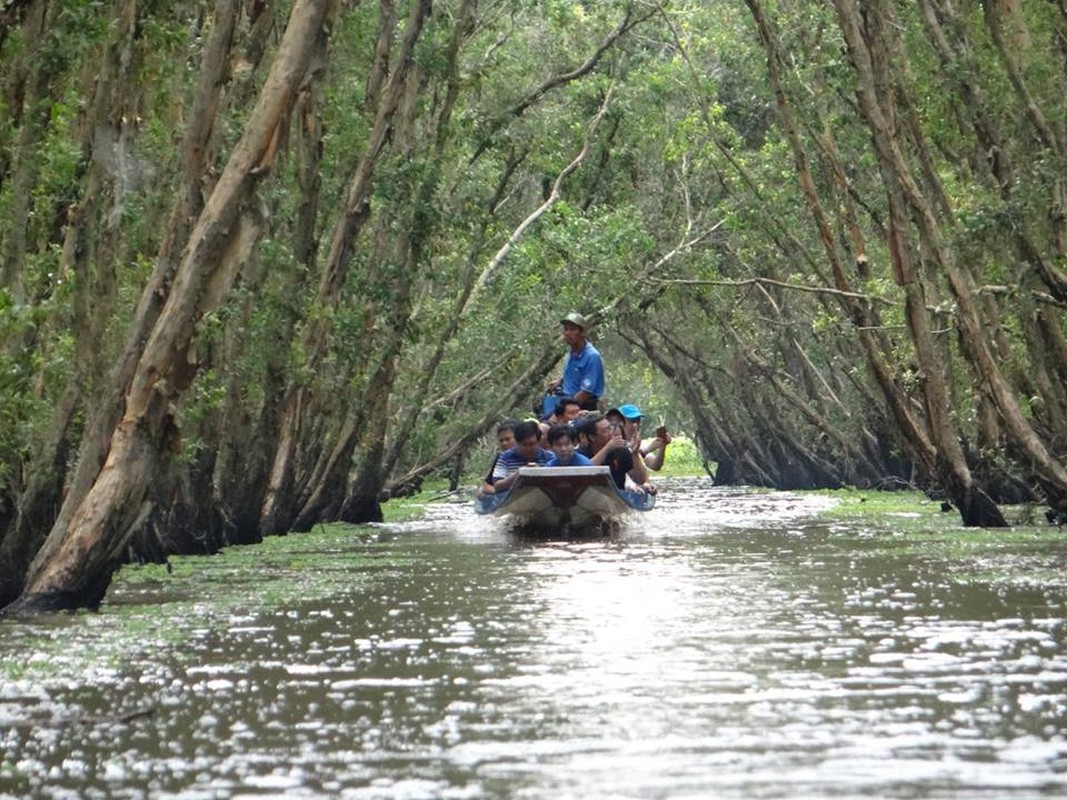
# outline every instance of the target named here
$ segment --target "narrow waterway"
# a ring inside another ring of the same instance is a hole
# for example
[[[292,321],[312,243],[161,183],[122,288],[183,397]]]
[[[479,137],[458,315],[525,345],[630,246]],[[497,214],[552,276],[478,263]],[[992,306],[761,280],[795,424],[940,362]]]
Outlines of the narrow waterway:
[[[0,797],[81,798],[977,798],[1035,798],[1067,795],[1067,627],[1063,582],[1004,580],[995,558],[982,569],[915,552],[885,519],[874,528],[827,521],[825,497],[717,490],[694,480],[669,483],[657,507],[611,541],[534,543],[514,539],[461,500],[431,503],[426,520],[398,525],[322,529],[211,557],[179,560],[170,574],[158,568],[125,570],[100,611],[0,623]]]

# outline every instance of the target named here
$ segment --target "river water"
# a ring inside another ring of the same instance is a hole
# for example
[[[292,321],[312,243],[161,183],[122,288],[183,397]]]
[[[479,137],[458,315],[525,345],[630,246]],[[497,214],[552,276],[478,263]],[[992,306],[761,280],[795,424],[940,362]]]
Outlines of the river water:
[[[1005,579],[1000,554],[967,561],[910,547],[891,517],[852,525],[821,513],[833,500],[817,496],[720,490],[696,480],[676,480],[663,491],[658,506],[611,540],[527,543],[472,512],[467,500],[435,502],[419,522],[368,527],[330,527],[208,557],[175,560],[174,570],[126,568],[100,611],[0,623],[0,797],[83,798],[1035,798],[1067,795],[1067,590],[1061,580]],[[952,526],[932,511],[929,523],[901,515],[899,526]]]

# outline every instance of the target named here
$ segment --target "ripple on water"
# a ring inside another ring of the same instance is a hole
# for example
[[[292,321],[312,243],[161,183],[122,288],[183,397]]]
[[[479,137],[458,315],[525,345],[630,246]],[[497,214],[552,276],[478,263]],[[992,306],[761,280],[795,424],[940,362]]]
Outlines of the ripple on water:
[[[182,574],[118,585],[99,614],[62,615],[27,623],[1,622],[0,796],[214,798],[243,797],[490,798],[878,797],[1029,798],[1067,791],[1067,651],[1059,590],[1025,594],[999,583],[952,582],[943,563],[870,546],[881,534],[816,516],[834,501],[825,497],[716,489],[697,481],[665,482],[657,508],[611,540],[535,544],[516,541],[462,502],[435,502],[427,519],[402,525],[331,529],[284,538],[254,557],[205,559]]]

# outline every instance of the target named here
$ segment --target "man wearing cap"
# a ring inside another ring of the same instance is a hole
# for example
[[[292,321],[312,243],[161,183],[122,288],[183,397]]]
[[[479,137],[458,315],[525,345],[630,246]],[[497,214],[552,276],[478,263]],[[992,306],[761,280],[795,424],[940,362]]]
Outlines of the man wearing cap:
[[[569,349],[563,367],[562,379],[554,381],[550,389],[562,385],[562,394],[574,397],[583,410],[596,410],[599,398],[603,396],[605,389],[605,381],[603,364],[600,353],[586,338],[586,332],[588,325],[586,318],[577,312],[570,312],[561,321],[563,338]]]

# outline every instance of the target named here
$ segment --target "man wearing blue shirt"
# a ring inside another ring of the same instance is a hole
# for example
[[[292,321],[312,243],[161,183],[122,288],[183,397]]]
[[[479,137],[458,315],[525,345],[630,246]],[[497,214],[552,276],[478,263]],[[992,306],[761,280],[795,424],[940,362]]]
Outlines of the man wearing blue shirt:
[[[540,447],[541,431],[536,420],[524,420],[514,427],[515,446],[499,455],[492,476],[492,485],[485,487],[486,493],[497,493],[506,491],[518,476],[518,469],[523,466],[547,466],[553,454],[549,451]]]
[[[554,385],[562,384],[562,394],[574,397],[584,410],[596,410],[599,398],[603,396],[605,389],[605,380],[603,363],[599,352],[586,338],[587,320],[580,313],[572,312],[561,320],[563,338],[567,344],[569,349],[564,363],[561,381],[556,381]]]
[[[548,434],[548,443],[553,455],[547,466],[593,466],[593,462],[575,449],[577,435],[573,426],[566,424],[560,424],[552,427]]]

